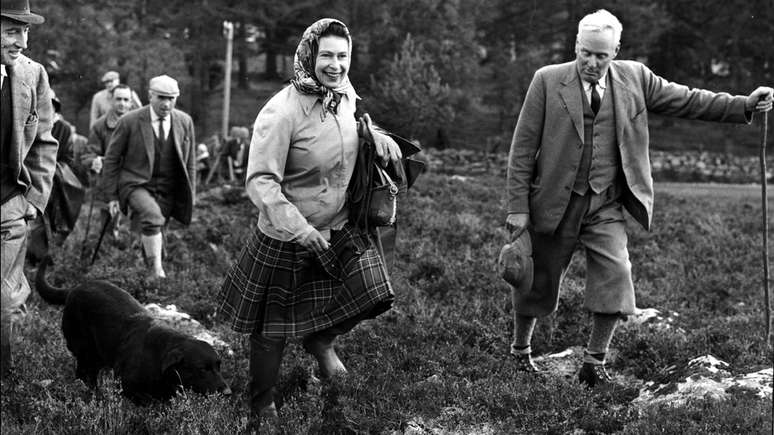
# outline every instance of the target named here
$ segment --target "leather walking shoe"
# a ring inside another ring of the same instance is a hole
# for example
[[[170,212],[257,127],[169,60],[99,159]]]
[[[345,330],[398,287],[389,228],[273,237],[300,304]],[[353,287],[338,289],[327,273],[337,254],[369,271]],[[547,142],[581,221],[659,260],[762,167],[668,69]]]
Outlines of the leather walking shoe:
[[[584,385],[591,388],[602,385],[610,384],[612,380],[605,368],[605,364],[594,364],[585,362],[582,366],[578,375],[579,382]]]
[[[517,372],[532,373],[540,373],[541,371],[534,363],[531,357],[531,354],[515,354],[511,353],[514,360],[514,366]]]

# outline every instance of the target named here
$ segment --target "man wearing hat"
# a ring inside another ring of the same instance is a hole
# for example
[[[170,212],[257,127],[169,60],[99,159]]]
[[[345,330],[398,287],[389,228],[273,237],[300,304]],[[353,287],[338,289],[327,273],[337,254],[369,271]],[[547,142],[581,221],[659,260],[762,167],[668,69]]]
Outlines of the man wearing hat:
[[[31,13],[28,0],[3,0],[0,6],[0,61],[1,67],[0,130],[0,191],[2,244],[0,249],[2,258],[1,341],[2,377],[6,375],[11,365],[11,347],[13,323],[25,315],[24,303],[30,291],[23,269],[27,242],[27,221],[32,220],[45,209],[51,189],[58,144],[51,134],[53,111],[47,73],[43,66],[23,55],[22,51],[27,48],[27,41],[30,24],[40,24],[44,22],[43,16]]]
[[[90,116],[90,122],[89,127],[91,128],[99,118],[103,116],[109,112],[113,105],[111,98],[111,92],[120,82],[120,76],[118,72],[114,71],[107,71],[102,77],[101,81],[104,87],[93,96],[91,105]],[[131,90],[132,105],[132,109],[141,107],[142,103],[135,92]]]
[[[99,184],[101,194],[108,203],[111,215],[115,216],[119,209],[125,213],[131,209],[133,221],[139,224],[142,235],[142,247],[151,267],[150,278],[162,278],[166,276],[162,266],[162,229],[170,216],[187,226],[190,222],[194,202],[196,173],[194,125],[190,116],[174,108],[179,94],[178,82],[165,74],[150,80],[148,105],[127,113],[119,119],[103,160],[103,174]]]

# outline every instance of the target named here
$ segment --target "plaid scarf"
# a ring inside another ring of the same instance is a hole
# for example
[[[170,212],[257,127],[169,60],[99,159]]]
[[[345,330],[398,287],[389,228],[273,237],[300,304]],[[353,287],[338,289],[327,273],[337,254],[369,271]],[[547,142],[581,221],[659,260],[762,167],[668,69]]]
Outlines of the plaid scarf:
[[[319,46],[319,35],[326,30],[331,23],[341,24],[347,32],[348,45],[351,53],[352,41],[347,28],[343,23],[334,19],[326,18],[317,21],[306,29],[296,50],[294,60],[294,78],[290,81],[298,91],[304,94],[321,96],[323,108],[320,119],[324,120],[327,112],[336,113],[342,95],[353,88],[347,76],[345,77],[340,86],[334,89],[326,87],[320,83],[315,74],[315,67]]]

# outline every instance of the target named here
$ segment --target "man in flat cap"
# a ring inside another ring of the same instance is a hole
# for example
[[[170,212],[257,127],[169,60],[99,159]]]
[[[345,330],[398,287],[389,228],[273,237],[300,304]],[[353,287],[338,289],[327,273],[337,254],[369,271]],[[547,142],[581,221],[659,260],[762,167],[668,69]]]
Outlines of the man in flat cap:
[[[166,278],[162,265],[162,229],[171,216],[186,226],[190,223],[194,203],[196,174],[194,125],[191,116],[174,108],[179,94],[178,82],[165,74],[149,80],[149,104],[126,114],[119,119],[109,143],[103,162],[103,173],[99,184],[101,195],[108,204],[111,215],[115,216],[119,209],[125,213],[131,209],[132,220],[140,226],[143,250],[151,268],[150,278]]]
[[[107,71],[102,77],[101,81],[104,88],[96,93],[92,98],[90,113],[90,122],[89,127],[91,128],[99,118],[108,113],[113,106],[111,95],[112,90],[120,83],[120,76],[118,72],[114,71]],[[134,91],[131,91],[131,97],[132,109],[138,108],[142,106],[140,99]]]
[[[27,221],[32,220],[45,209],[51,189],[58,144],[51,134],[53,110],[47,74],[42,65],[24,56],[21,52],[27,48],[27,41],[30,24],[40,24],[44,22],[43,16],[31,13],[28,0],[3,0],[1,5],[0,32],[1,36],[0,49],[1,77],[0,120],[0,191],[1,216],[0,231],[2,235],[1,255],[2,259],[2,290],[1,309],[2,341],[1,345],[2,377],[6,375],[11,366],[11,347],[13,323],[25,315],[24,303],[30,291],[23,269],[27,243]]]

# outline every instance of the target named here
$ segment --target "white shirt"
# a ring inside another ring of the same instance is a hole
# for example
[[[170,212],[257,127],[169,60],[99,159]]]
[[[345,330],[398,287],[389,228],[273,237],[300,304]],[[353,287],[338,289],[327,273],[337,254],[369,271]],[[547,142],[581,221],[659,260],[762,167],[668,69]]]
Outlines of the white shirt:
[[[597,84],[597,91],[600,97],[600,102],[604,98],[604,94],[606,89],[606,77],[607,71],[598,81]],[[590,105],[591,99],[591,83],[585,80],[582,80],[585,94]]]
[[[158,137],[159,132],[158,128],[159,124],[159,116],[155,112],[151,105],[150,115],[151,113],[151,126],[155,137]],[[163,123],[164,133],[165,137],[162,139],[166,140],[169,136],[170,131],[171,127],[171,114],[164,118]]]
[[[6,67],[4,64],[0,64],[0,86],[1,88],[4,81],[8,76],[7,72],[6,71]]]

